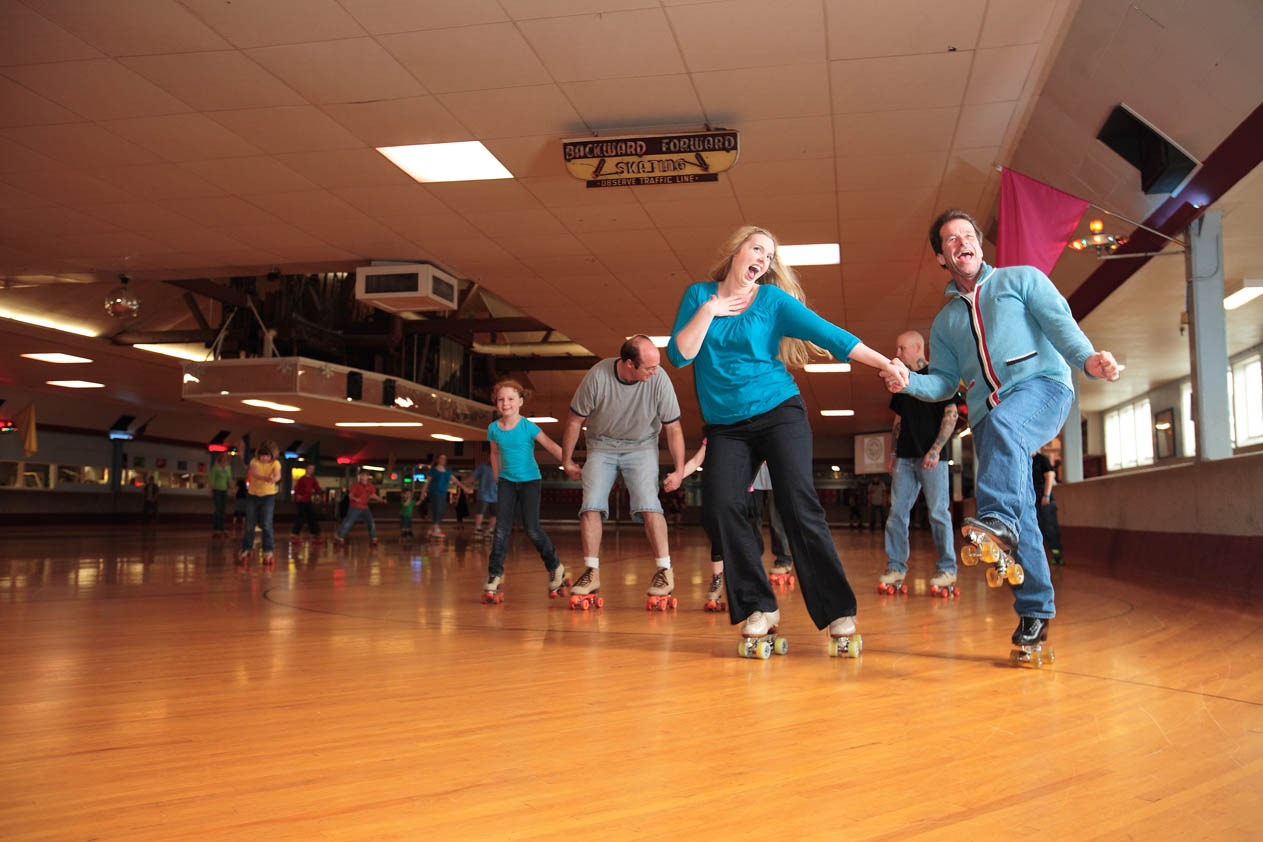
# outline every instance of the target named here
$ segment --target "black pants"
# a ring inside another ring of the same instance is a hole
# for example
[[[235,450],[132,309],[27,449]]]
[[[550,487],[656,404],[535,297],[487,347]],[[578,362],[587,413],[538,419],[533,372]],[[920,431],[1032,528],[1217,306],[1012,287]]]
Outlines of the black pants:
[[[1054,550],[1060,555],[1062,549],[1057,512],[1056,500],[1051,498],[1048,505],[1040,505],[1037,501],[1036,510],[1038,523],[1044,542],[1050,550]]]
[[[784,531],[784,527],[771,492],[757,489],[750,493],[750,504],[748,516],[751,527],[755,535],[761,557],[764,549],[763,538],[763,524],[765,510],[768,516],[771,540],[771,549],[776,563],[792,567],[792,558]]]
[[[292,528],[292,534],[296,536],[300,535],[303,523],[307,524],[311,535],[315,536],[319,535],[319,525],[314,503],[312,501],[302,502],[297,502],[297,513],[295,521]]]
[[[747,520],[747,488],[761,461],[766,461],[771,475],[774,500],[782,518],[808,612],[819,629],[836,619],[856,615],[857,603],[837,553],[812,478],[812,435],[801,398],[795,396],[769,411],[733,425],[706,425],[708,450],[703,480],[703,514],[708,533],[718,539],[724,560],[731,622],[742,622],[754,611],[776,611],[777,601],[761,560],[761,553]]]
[[[549,573],[555,570],[560,563],[553,545],[540,524],[541,480],[516,482],[500,478],[498,484],[497,520],[489,560],[489,574],[493,576],[504,574],[504,562],[508,549],[509,535],[516,517],[541,556]]]

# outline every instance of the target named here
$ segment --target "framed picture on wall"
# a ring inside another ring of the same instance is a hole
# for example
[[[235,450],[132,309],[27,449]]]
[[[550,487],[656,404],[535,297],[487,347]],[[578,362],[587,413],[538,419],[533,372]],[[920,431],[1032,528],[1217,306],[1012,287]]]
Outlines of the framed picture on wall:
[[[1154,430],[1154,453],[1155,459],[1167,459],[1175,457],[1174,440],[1174,413],[1172,407],[1157,413],[1153,416]]]

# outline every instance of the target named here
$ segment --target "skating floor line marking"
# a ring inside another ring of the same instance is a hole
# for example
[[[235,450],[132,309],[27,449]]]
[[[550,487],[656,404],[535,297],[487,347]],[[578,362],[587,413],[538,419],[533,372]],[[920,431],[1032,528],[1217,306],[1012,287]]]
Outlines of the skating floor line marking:
[[[1258,701],[1128,679],[1049,667],[1045,673],[1121,684],[1254,706],[1263,708],[1263,701]],[[660,634],[650,632],[586,629],[561,629],[514,626],[493,627],[448,623],[445,627],[477,632],[531,632],[544,634],[586,632],[601,636],[661,638]],[[265,600],[277,606],[310,613],[367,621],[426,627],[436,625],[414,619],[403,619],[355,614],[288,603],[272,597],[273,591],[295,592],[289,588],[275,586],[265,590],[262,595]],[[1019,670],[1007,661],[984,655],[950,655],[904,650],[874,648],[865,645],[864,652],[959,662],[973,662]],[[724,641],[729,635],[685,635],[679,636],[695,640]]]

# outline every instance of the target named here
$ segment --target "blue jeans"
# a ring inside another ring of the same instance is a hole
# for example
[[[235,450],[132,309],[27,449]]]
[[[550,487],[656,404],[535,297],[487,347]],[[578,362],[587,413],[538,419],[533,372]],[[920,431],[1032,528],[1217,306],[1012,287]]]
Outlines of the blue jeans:
[[[622,473],[630,498],[631,513],[663,513],[658,494],[659,462],[657,448],[622,453],[588,451],[582,471],[583,497],[580,514],[589,511],[599,511],[604,521],[608,516],[609,495],[618,473]]]
[[[252,549],[256,524],[262,529],[262,549],[264,553],[272,552],[274,548],[273,516],[276,496],[272,495],[250,495],[246,497],[245,520],[241,550],[248,551]]]
[[[528,537],[536,548],[549,571],[554,571],[560,563],[553,545],[540,524],[541,480],[518,482],[500,479],[498,483],[497,521],[488,565],[489,575],[494,576],[503,575],[509,535],[516,517],[522,525]]]
[[[227,490],[213,490],[212,493],[214,505],[213,524],[212,528],[214,532],[221,532],[225,531],[225,517],[227,494]]]
[[[412,526],[412,514],[407,515],[401,514],[399,518],[400,524],[400,532],[411,532]]]
[[[1066,419],[1072,399],[1072,392],[1062,384],[1049,378],[1036,377],[1020,384],[1011,392],[974,427],[978,466],[976,497],[978,517],[991,517],[1000,521],[1017,536],[1016,558],[1025,571],[1025,583],[1014,589],[1014,607],[1019,616],[1049,618],[1055,616],[1054,593],[1049,569],[1036,516],[1036,502],[1031,476],[1031,453],[1057,435]]]
[[[370,539],[376,539],[375,523],[370,510],[366,508],[349,507],[347,514],[339,527],[337,534],[339,538],[344,538],[357,520],[362,518],[366,519],[369,532]]]
[[[448,499],[446,494],[430,495],[431,513],[432,524],[434,529],[439,529],[441,521],[446,511],[448,503]]]
[[[950,472],[946,461],[940,461],[935,468],[926,470],[922,465],[922,458],[896,458],[892,480],[892,498],[890,514],[885,527],[885,548],[889,568],[906,573],[909,554],[909,515],[919,493],[924,492],[928,508],[934,542],[939,554],[937,565],[939,571],[956,573],[956,561],[949,503]]]

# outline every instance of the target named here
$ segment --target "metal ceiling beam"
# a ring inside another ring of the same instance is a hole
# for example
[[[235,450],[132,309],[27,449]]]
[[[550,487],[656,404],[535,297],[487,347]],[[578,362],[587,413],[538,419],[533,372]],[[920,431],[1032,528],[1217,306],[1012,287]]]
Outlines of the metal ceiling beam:
[[[212,299],[220,301],[231,306],[243,308],[248,307],[250,303],[250,296],[206,278],[167,280],[166,283]]]
[[[114,344],[123,345],[177,343],[206,343],[213,342],[218,333],[213,329],[205,330],[136,331],[124,331],[110,338]]]
[[[401,323],[404,335],[420,334],[441,335],[466,335],[474,333],[544,331],[549,330],[549,326],[536,319],[528,317],[507,317],[503,318],[479,319],[452,318],[411,320]],[[388,325],[382,324],[382,330],[367,332],[347,332],[348,339],[354,336],[372,336],[387,335]]]
[[[495,369],[503,372],[516,371],[588,370],[599,362],[601,358],[596,356],[579,356],[577,357],[500,357],[494,358]]]

